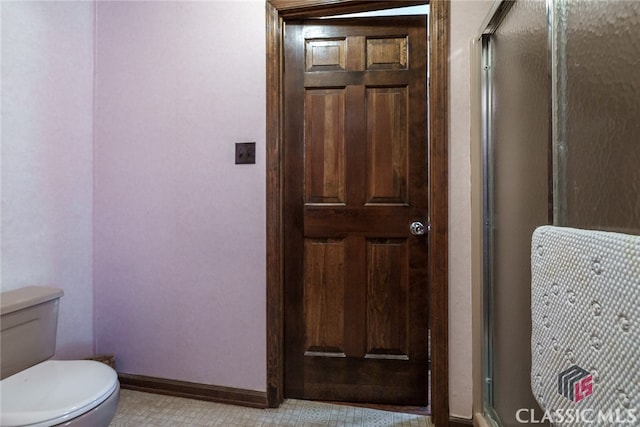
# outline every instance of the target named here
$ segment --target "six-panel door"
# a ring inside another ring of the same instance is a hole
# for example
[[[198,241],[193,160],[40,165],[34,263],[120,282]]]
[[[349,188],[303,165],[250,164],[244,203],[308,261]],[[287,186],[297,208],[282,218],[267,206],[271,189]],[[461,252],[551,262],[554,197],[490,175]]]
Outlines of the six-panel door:
[[[285,42],[284,220],[285,228],[285,375],[286,397],[421,405],[427,405],[428,325],[427,238],[410,234],[409,225],[414,221],[427,222],[428,205],[426,17],[412,17],[322,20],[286,23]]]

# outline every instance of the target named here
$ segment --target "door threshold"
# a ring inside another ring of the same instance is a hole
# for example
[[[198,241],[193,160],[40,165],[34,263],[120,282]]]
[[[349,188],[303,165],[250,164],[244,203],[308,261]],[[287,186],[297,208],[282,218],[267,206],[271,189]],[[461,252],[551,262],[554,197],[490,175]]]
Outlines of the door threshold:
[[[331,404],[349,406],[393,412],[403,413],[416,415],[429,416],[431,415],[431,409],[430,405],[426,406],[408,406],[400,405],[380,404],[356,402],[323,401],[320,402]]]

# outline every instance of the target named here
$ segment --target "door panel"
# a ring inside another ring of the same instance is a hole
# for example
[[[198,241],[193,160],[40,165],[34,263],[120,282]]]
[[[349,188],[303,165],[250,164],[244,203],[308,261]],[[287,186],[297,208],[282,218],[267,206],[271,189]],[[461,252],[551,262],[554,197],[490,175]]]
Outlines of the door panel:
[[[307,203],[345,203],[345,197],[345,129],[344,125],[345,113],[345,88],[340,89],[315,89],[307,90],[305,94],[305,190]]]
[[[306,338],[305,350],[304,355],[309,356],[345,357],[344,348],[344,311],[345,257],[345,239],[305,239],[304,258],[304,319]]]
[[[402,261],[407,260],[408,250],[407,239],[367,239],[367,352],[364,358],[392,359],[409,360],[408,329],[408,265]]]
[[[367,203],[389,203],[404,204],[408,202],[407,191],[408,173],[407,100],[407,86],[388,88],[366,88],[367,139]]]
[[[286,397],[422,405],[427,404],[427,345],[428,327],[427,238],[409,234],[409,223],[428,220],[428,192],[426,80],[426,17],[307,21],[287,23],[285,34],[284,224],[285,338],[285,391]]]

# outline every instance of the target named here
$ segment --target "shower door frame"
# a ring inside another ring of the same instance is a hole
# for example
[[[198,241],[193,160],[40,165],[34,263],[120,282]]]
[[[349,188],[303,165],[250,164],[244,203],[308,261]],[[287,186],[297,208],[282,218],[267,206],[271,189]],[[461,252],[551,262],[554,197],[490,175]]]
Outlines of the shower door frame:
[[[476,68],[479,74],[476,78],[478,100],[480,105],[479,112],[480,118],[477,142],[481,143],[478,155],[481,163],[481,171],[479,172],[481,201],[474,212],[481,212],[481,227],[480,246],[482,251],[481,274],[482,285],[479,309],[482,313],[476,313],[476,318],[481,320],[480,336],[475,338],[481,343],[482,349],[480,368],[480,374],[473,378],[481,383],[476,387],[475,412],[481,411],[493,425],[501,425],[499,417],[494,407],[493,377],[494,373],[491,354],[493,346],[493,321],[491,316],[493,303],[493,272],[494,248],[492,235],[493,231],[493,184],[494,186],[492,148],[492,99],[493,87],[491,38],[517,0],[502,0],[494,3],[476,38]],[[557,132],[554,111],[549,107],[549,177],[548,223],[553,224],[558,215],[554,196],[558,197],[558,189],[554,187],[556,170],[558,161],[558,154],[553,143],[553,137]],[[549,99],[554,100],[553,96],[556,91],[552,55],[554,42],[553,23],[553,0],[546,0],[548,43],[548,53]]]

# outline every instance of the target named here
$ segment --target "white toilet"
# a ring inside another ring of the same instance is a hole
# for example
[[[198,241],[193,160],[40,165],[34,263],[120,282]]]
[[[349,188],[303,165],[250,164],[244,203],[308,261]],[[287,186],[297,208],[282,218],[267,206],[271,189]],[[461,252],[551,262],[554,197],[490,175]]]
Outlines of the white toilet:
[[[0,427],[47,427],[51,426],[98,427],[108,426],[116,411],[119,399],[119,385],[116,371],[101,362],[82,360],[64,361],[48,360],[55,351],[59,299],[63,294],[62,290],[48,287],[29,287],[1,293],[0,298],[0,349],[1,353],[0,364]]]

